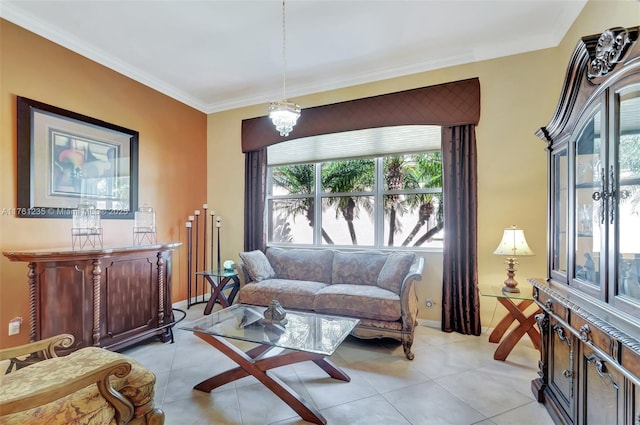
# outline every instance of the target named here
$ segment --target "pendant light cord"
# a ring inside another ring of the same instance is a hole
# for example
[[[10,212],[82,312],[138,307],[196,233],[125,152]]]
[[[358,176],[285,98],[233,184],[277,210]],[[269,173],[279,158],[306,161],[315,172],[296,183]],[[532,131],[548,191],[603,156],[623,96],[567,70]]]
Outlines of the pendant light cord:
[[[282,45],[283,67],[283,99],[286,100],[286,69],[287,65],[286,60],[286,17],[285,0],[283,0],[282,3]]]

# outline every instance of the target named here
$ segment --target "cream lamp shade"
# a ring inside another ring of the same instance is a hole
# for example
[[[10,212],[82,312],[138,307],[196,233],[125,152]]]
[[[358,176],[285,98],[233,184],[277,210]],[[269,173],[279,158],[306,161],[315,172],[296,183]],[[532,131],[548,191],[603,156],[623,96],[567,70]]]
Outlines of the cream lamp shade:
[[[535,255],[531,248],[529,247],[522,229],[517,229],[515,225],[505,229],[500,243],[494,253],[495,255],[514,256],[512,257],[523,256],[531,256]]]
[[[515,267],[518,263],[516,256],[531,256],[535,255],[527,243],[523,230],[514,225],[509,228],[505,229],[501,240],[497,248],[494,252],[495,255],[502,255],[508,257],[505,262],[507,265],[507,278],[504,282],[505,285],[502,291],[516,293],[520,292],[517,287],[518,283],[515,279]]]

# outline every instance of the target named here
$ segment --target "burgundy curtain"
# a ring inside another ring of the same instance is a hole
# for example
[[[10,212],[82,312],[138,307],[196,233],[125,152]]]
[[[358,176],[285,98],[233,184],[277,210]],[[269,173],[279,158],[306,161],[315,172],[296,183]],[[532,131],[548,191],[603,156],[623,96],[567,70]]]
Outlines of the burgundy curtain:
[[[481,331],[477,269],[477,179],[475,125],[464,125],[453,127],[443,127],[442,137],[444,216],[445,230],[443,269],[442,330],[446,332],[458,332],[463,334],[480,335]]]
[[[267,152],[266,148],[245,153],[245,200],[244,220],[245,224],[244,251],[260,250],[264,251],[266,247],[266,239],[264,233],[264,216],[266,188]]]

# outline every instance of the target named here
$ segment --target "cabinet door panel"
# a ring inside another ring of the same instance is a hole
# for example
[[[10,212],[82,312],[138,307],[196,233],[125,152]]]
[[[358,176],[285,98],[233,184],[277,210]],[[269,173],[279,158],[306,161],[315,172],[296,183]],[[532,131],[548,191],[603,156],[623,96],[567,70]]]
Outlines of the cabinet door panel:
[[[606,164],[602,145],[603,115],[598,104],[582,125],[574,144],[575,164],[575,197],[574,220],[573,224],[575,231],[574,245],[575,257],[573,273],[578,283],[584,284],[584,289],[591,289],[592,294],[597,293],[602,279],[601,272],[604,259],[602,255],[602,241],[606,212]]]
[[[569,413],[571,408],[574,390],[574,367],[571,334],[561,325],[552,319],[550,322],[550,328],[552,332],[551,339],[551,348],[552,357],[550,360],[550,371],[549,384],[556,390],[554,391],[562,396],[559,398],[565,410]]]
[[[92,337],[91,332],[93,325],[93,281],[88,277],[92,276],[90,265],[83,262],[52,262],[39,265],[38,276],[39,297],[38,302],[38,327],[39,331],[38,340],[64,333],[72,334],[75,339],[73,347],[75,349],[91,345]]]
[[[618,158],[618,176],[613,183],[618,195],[617,199],[612,198],[612,202],[617,201],[617,208],[613,210],[619,226],[617,249],[615,257],[618,262],[619,283],[618,294],[629,297],[640,302],[640,240],[638,236],[640,230],[640,118],[640,83],[635,88],[618,94],[617,101],[619,105]]]
[[[586,425],[621,424],[624,420],[624,376],[601,358],[588,347],[585,346],[582,357],[581,408],[579,414],[582,418],[578,422]]]
[[[566,145],[562,148],[552,153],[552,171],[554,184],[552,188],[553,192],[552,217],[551,215],[554,236],[551,246],[550,259],[551,269],[556,279],[566,282],[568,250],[568,242],[567,238],[568,232],[568,161],[567,150]]]
[[[104,301],[105,311],[103,312],[104,322],[103,336],[105,344],[111,343],[111,339],[117,339],[155,326],[157,322],[157,316],[159,307],[158,303],[157,272],[154,257],[145,258],[126,258],[115,260],[104,266]]]

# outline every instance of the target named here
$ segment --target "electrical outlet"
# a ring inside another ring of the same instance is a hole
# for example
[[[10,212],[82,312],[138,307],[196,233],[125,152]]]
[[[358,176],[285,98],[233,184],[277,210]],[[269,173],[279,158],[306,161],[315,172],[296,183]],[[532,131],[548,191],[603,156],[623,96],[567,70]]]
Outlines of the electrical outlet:
[[[433,299],[427,298],[429,299],[426,299],[425,303],[426,307],[430,308],[433,307],[434,304]]]
[[[9,323],[9,327],[8,332],[9,336],[16,335],[20,333],[20,327],[22,320],[20,317],[19,317],[12,319]]]

